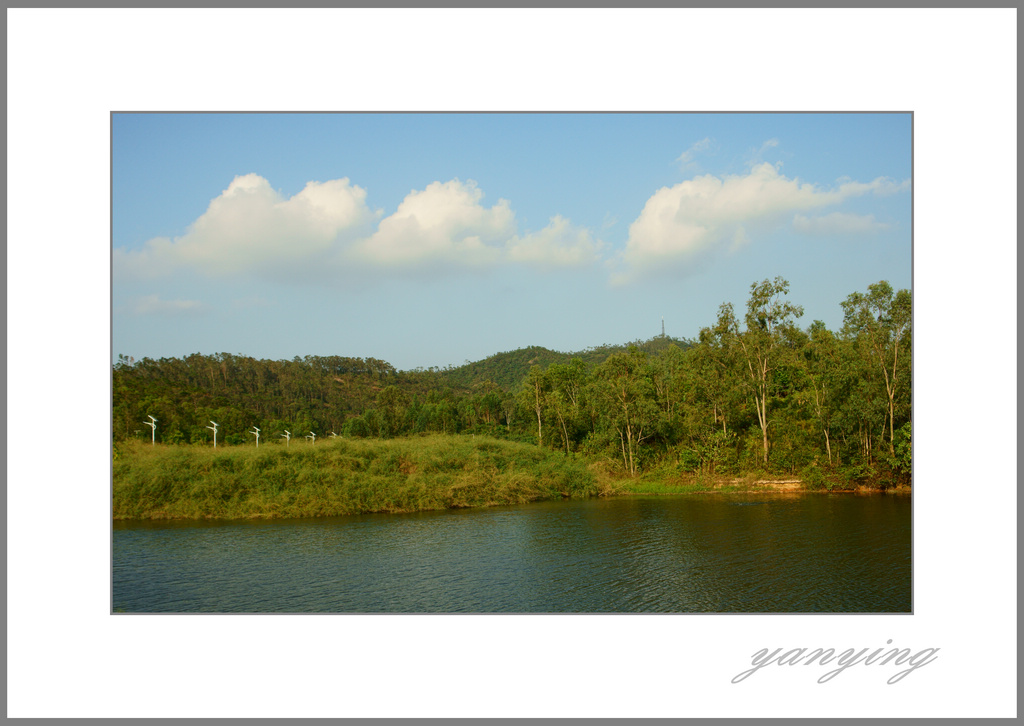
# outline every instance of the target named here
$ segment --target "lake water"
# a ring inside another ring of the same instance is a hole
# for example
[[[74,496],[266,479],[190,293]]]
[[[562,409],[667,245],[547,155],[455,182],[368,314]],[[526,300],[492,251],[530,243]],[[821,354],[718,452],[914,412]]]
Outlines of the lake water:
[[[519,506],[395,515],[373,515],[297,520],[208,522],[113,522],[112,605],[114,612],[297,613],[340,613],[841,612],[911,612],[911,499],[908,495],[800,494],[723,494],[558,501]]]

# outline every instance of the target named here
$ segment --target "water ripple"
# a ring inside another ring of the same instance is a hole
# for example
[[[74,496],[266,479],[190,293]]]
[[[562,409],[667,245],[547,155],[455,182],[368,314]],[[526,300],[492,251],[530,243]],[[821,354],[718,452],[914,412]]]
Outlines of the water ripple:
[[[466,511],[251,523],[114,523],[113,609],[134,612],[908,612],[910,608],[910,502],[909,498],[814,495],[782,498],[676,497],[593,500]]]

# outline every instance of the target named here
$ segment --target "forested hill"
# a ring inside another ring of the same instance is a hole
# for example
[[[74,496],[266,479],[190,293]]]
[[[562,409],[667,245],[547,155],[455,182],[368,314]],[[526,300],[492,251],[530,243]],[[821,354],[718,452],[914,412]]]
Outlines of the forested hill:
[[[217,422],[222,444],[252,444],[259,433],[264,443],[290,444],[290,437],[339,436],[389,438],[406,435],[475,433],[529,441],[617,466],[630,477],[660,465],[713,474],[762,470],[851,480],[909,477],[912,373],[912,294],[881,281],[843,300],[843,328],[830,332],[820,320],[801,328],[802,307],[787,301],[788,281],[778,278],[753,284],[743,318],[727,303],[694,342],[660,336],[628,345],[605,345],[570,354],[534,346],[498,354],[466,366],[399,371],[384,361],[333,356],[274,361],[224,354],[136,361],[122,356],[113,367],[112,435],[115,441],[144,440],[167,444],[211,444],[212,422]]]
[[[619,345],[605,345],[588,348],[583,351],[571,353],[558,352],[539,346],[533,346],[512,351],[498,353],[480,361],[468,363],[441,371],[444,378],[453,386],[464,387],[473,387],[490,381],[504,388],[517,388],[535,365],[545,369],[552,364],[566,365],[574,358],[580,358],[588,368],[600,365],[612,354],[625,352],[632,346],[651,355],[657,355],[672,344],[684,350],[694,345],[691,341],[665,336],[658,336],[649,340]]]
[[[162,440],[171,443],[206,441],[208,424],[216,420],[223,428],[223,439],[229,443],[247,442],[246,430],[255,424],[274,428],[274,434],[293,429],[304,434],[314,428],[320,433],[340,432],[343,422],[373,406],[380,391],[389,386],[398,386],[410,396],[423,396],[440,388],[448,388],[435,373],[400,372],[385,361],[337,356],[308,356],[289,360],[267,360],[225,353],[209,355],[196,353],[183,358],[135,359],[121,355],[113,368],[113,425],[115,438],[131,438],[150,413],[161,422]]]
[[[385,361],[337,356],[307,356],[290,360],[268,360],[226,353],[207,355],[197,353],[181,358],[142,359],[137,361],[122,354],[113,368],[114,438],[137,438],[145,428],[138,423],[151,413],[161,420],[161,439],[168,442],[201,442],[210,436],[208,422],[215,420],[226,429],[225,438],[230,444],[248,441],[244,432],[256,421],[271,425],[276,432],[294,429],[341,433],[347,421],[377,406],[380,392],[393,386],[404,399],[434,403],[470,400],[474,396],[496,396],[517,392],[534,365],[545,370],[553,364],[565,365],[577,357],[591,370],[616,352],[625,352],[631,346],[654,355],[674,344],[684,350],[692,345],[687,341],[661,336],[627,345],[606,345],[575,353],[563,353],[536,346],[497,354],[484,360],[455,367],[401,371]]]

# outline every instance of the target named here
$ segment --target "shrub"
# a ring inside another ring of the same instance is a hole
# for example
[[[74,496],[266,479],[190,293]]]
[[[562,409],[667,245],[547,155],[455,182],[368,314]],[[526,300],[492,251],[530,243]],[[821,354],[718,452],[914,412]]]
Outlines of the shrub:
[[[912,465],[912,426],[911,422],[907,422],[897,431],[896,438],[894,468],[899,471],[907,475],[911,475]]]

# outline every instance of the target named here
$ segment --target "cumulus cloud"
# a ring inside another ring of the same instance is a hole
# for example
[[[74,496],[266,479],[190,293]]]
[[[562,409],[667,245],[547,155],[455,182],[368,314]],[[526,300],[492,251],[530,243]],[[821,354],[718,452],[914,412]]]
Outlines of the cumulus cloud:
[[[465,182],[455,179],[444,183],[435,181],[421,191],[412,190],[405,198],[394,213],[381,221],[376,232],[356,245],[353,251],[353,258],[389,267],[405,267],[438,262],[469,266],[489,265],[499,261],[503,244],[515,234],[515,217],[507,200],[501,199],[489,209],[481,204],[483,193],[472,180]]]
[[[850,198],[867,194],[889,194],[909,188],[909,182],[898,183],[882,177],[866,184],[844,179],[833,188],[827,189],[784,176],[771,163],[761,163],[752,167],[748,173],[719,178],[709,174],[660,189],[648,200],[640,214],[630,227],[626,247],[618,260],[613,282],[626,282],[642,272],[688,262],[718,247],[750,243],[756,232],[781,225],[794,214],[838,204]],[[852,224],[854,220],[841,217],[830,220],[833,225]]]
[[[596,263],[599,259],[605,244],[594,238],[588,230],[573,225],[560,215],[556,215],[545,228],[538,232],[514,237],[506,243],[507,259],[512,262],[519,262],[542,268],[569,267],[581,267]]]
[[[365,190],[351,184],[347,178],[323,182],[309,182],[301,192],[285,200],[266,179],[254,173],[235,177],[224,192],[212,201],[204,214],[192,224],[185,234],[174,239],[158,238],[151,240],[139,251],[116,250],[114,254],[115,271],[130,276],[155,276],[169,273],[183,267],[197,269],[211,276],[224,276],[254,272],[272,276],[286,272],[297,265],[306,266],[311,258],[324,259],[343,241],[359,234],[378,216],[367,207]]]
[[[382,220],[376,233],[355,246],[350,259],[380,267],[404,269],[443,266],[477,268],[509,263],[545,269],[583,266],[597,262],[603,246],[587,229],[576,226],[558,214],[540,231],[519,234],[514,213],[506,199],[500,199],[490,208],[483,204],[483,193],[474,182],[455,179],[444,183],[434,182],[421,191],[412,191],[402,202],[394,214]]]
[[[484,193],[473,180],[435,181],[421,190],[412,190],[389,216],[369,210],[365,191],[345,178],[322,183],[312,182],[292,198],[284,198],[259,174],[238,175],[181,237],[151,239],[140,251],[114,250],[115,274],[126,278],[162,277],[178,270],[195,270],[209,276],[224,277],[253,274],[281,282],[322,281],[373,272],[482,268],[507,263],[543,268],[559,268],[589,265],[598,259],[604,245],[589,232],[557,214],[543,230],[520,233],[509,200],[501,199],[489,206],[484,203]]]
[[[873,214],[863,215],[838,212],[833,212],[826,215],[809,218],[801,214],[794,215],[793,226],[794,230],[806,234],[817,236],[872,234],[887,229],[889,225],[876,221]]]
[[[213,277],[252,276],[290,283],[350,279],[371,271],[385,273],[487,268],[508,263],[546,269],[594,266],[606,256],[607,246],[590,231],[557,214],[540,230],[520,231],[509,200],[485,203],[483,191],[471,180],[434,181],[421,190],[411,190],[390,216],[367,206],[367,192],[346,178],[310,183],[301,191],[287,199],[256,173],[236,177],[181,237],[152,239],[140,250],[114,250],[115,275],[124,278],[153,277],[190,269]],[[756,241],[762,231],[791,222],[798,232],[813,234],[863,233],[883,228],[873,217],[838,213],[816,216],[810,213],[857,196],[894,194],[909,189],[909,183],[880,178],[866,183],[844,178],[828,189],[783,176],[775,165],[760,162],[744,174],[717,177],[709,173],[654,192],[630,227],[624,249],[607,263],[616,282],[625,282],[646,271],[678,268],[718,249],[735,251]],[[187,301],[161,301],[154,296],[138,303],[148,313],[192,311]],[[702,139],[679,158],[682,162],[714,145],[712,139]]]

